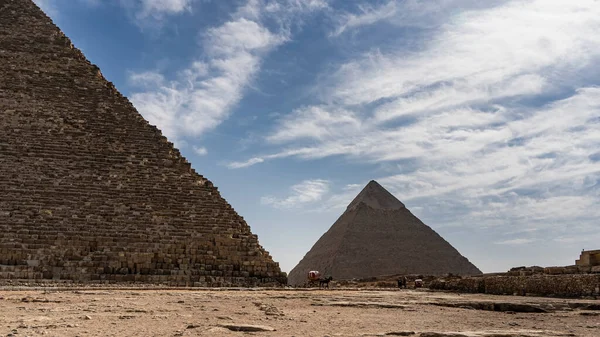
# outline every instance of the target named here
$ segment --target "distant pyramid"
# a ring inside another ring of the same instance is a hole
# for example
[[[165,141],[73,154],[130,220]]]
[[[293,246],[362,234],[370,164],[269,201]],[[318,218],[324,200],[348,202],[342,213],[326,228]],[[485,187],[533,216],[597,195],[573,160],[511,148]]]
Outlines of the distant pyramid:
[[[31,0],[0,0],[0,279],[48,279],[84,282],[143,282],[181,286],[241,286],[286,283],[286,276],[260,244],[248,225],[227,202],[209,180],[198,174],[156,127],[149,124],[125,97],[120,94]]]
[[[451,273],[461,275],[469,275],[482,274],[479,270],[446,241],[433,230],[418,219],[396,198],[375,181],[371,181],[367,185],[349,205],[346,210],[327,232],[315,244],[294,269],[288,275],[288,284],[299,285],[306,282],[307,274],[310,270],[318,270],[324,275],[330,275],[335,279],[347,279],[399,274],[413,274],[436,275]]]

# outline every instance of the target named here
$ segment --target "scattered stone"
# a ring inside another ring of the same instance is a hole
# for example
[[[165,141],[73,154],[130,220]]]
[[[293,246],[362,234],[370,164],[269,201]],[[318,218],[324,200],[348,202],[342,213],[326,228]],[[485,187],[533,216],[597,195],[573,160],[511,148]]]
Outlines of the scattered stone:
[[[237,324],[219,324],[219,326],[228,329],[232,331],[251,332],[272,331],[276,331],[276,329],[272,327],[268,326],[259,325]]]
[[[600,313],[596,312],[580,312],[580,315],[585,316],[600,316]]]
[[[201,327],[201,325],[195,324],[187,324],[189,325],[185,328],[188,329],[195,329]]]
[[[205,331],[211,333],[213,334],[211,335],[218,335],[222,333],[226,333],[230,331],[231,330],[221,327],[212,327]]]
[[[286,315],[283,312],[273,305],[267,304],[263,304],[259,302],[254,302],[255,307],[256,306],[267,315],[272,316],[282,316]]]
[[[533,313],[546,313],[550,312],[550,311],[537,305],[532,304],[520,303],[494,302],[472,302],[462,303],[440,302],[436,302],[431,304],[446,307],[461,308],[465,306],[473,307],[476,310],[492,311],[507,312]]]
[[[388,303],[376,302],[352,302],[338,301],[340,302],[334,301],[336,302],[326,302],[312,303],[311,306],[331,306],[348,307],[371,308],[388,308],[403,309],[407,307],[399,304]]]
[[[92,318],[88,315],[86,315],[82,318],[85,320],[91,320]]]
[[[415,335],[415,332],[411,331],[401,331],[397,332],[389,332],[384,335],[388,336],[410,336]]]
[[[218,316],[217,319],[226,320],[233,320],[233,318],[229,316]]]

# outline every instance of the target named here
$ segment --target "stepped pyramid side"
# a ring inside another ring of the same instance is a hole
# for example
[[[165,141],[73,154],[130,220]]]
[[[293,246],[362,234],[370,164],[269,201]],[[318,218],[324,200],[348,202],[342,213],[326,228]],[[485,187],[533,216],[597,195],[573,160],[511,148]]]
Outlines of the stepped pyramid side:
[[[0,279],[48,279],[84,282],[145,282],[184,286],[241,286],[286,283],[285,274],[262,247],[248,225],[222,197],[210,181],[198,174],[156,127],[149,125],[126,98],[119,93],[35,4],[30,0],[0,0],[0,192]]]
[[[415,216],[397,199],[376,182],[372,180],[350,204],[346,210],[332,226],[315,244],[294,269],[289,273],[288,282],[293,285],[305,284],[308,271],[319,270],[324,275],[330,275],[335,279],[345,279],[362,278],[401,274],[441,275],[449,273],[461,275],[473,275],[482,274],[479,270],[438,234]]]

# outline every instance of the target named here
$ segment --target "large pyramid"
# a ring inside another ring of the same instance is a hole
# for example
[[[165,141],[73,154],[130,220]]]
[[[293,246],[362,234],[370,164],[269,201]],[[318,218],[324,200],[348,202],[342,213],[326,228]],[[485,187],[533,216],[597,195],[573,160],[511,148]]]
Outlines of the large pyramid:
[[[198,174],[156,127],[149,125],[126,98],[120,94],[31,0],[0,0],[0,279],[48,279],[84,282],[150,282],[192,286],[261,285],[287,282],[285,275],[262,247],[248,225],[222,197],[210,181]]]
[[[349,205],[346,210],[325,234],[321,237],[293,270],[289,273],[288,280],[291,285],[299,285],[306,282],[307,274],[310,270],[318,270],[325,275],[330,275],[335,279],[348,279],[400,274],[413,274],[440,275],[450,273],[462,275],[482,274],[479,270],[446,241],[433,230],[418,219],[396,198],[375,181],[371,181],[366,186]]]

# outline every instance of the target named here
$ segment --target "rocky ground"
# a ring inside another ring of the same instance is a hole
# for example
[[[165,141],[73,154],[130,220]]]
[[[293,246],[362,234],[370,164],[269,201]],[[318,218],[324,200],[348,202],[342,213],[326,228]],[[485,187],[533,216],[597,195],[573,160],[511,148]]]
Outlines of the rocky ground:
[[[571,300],[510,296],[462,295],[421,290],[263,290],[206,290],[88,289],[18,290],[0,290],[0,336],[249,336],[398,336],[433,337],[492,336],[501,337],[521,336],[600,336],[600,300]]]

